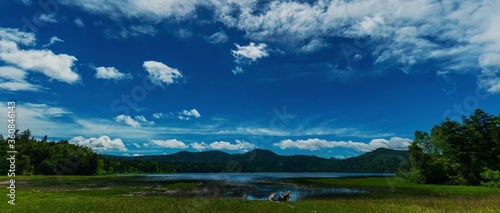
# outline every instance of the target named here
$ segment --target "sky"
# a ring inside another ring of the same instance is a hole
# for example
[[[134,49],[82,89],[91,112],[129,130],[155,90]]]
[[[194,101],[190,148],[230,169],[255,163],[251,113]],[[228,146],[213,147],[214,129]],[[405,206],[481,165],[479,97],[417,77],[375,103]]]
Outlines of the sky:
[[[90,147],[98,153],[126,156],[157,155],[186,151],[194,152],[216,150],[232,153],[244,153],[256,148],[267,149],[282,155],[313,155],[329,158],[348,158],[379,148],[405,150],[412,141],[415,130],[428,131],[447,117],[457,120],[479,108],[496,115],[500,109],[500,0],[461,1],[457,0],[358,0],[354,1],[338,0],[120,0],[114,1],[92,0],[12,0],[0,2],[0,104],[5,113],[0,113],[0,126],[7,126],[7,101],[16,101],[16,127],[21,130],[30,129],[34,137],[40,139],[46,134],[50,140],[68,140],[72,143]]]

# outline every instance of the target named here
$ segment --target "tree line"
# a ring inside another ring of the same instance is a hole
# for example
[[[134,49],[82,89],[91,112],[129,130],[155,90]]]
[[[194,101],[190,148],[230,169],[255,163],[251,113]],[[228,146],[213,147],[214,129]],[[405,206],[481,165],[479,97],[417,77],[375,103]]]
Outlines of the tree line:
[[[500,187],[500,115],[496,116],[491,115],[478,108],[470,117],[462,116],[462,121],[454,121],[447,118],[440,124],[433,127],[429,133],[416,130],[413,143],[409,147],[409,153],[410,163],[409,167],[401,170],[398,174],[409,180],[419,183],[470,185],[482,185],[494,187]]]
[[[15,147],[17,152],[15,166],[15,175],[98,175],[122,173],[124,174],[131,173],[171,173],[177,171],[169,164],[155,162],[105,158],[93,151],[91,148],[70,143],[68,140],[52,141],[48,141],[48,136],[44,136],[42,140],[35,139],[31,134],[29,129],[15,135]],[[4,136],[0,134],[0,157],[4,160],[0,160],[0,174],[8,174],[9,166],[9,161],[5,160],[10,156],[7,152],[9,150],[7,140]]]

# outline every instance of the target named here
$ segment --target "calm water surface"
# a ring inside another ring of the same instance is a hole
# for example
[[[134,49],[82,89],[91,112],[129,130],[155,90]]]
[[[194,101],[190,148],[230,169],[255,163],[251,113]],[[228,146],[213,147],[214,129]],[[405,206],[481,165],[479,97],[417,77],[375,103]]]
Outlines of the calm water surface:
[[[276,192],[281,193],[284,191],[292,191],[292,196],[289,201],[297,201],[312,196],[316,196],[337,195],[359,193],[370,193],[365,190],[321,186],[317,185],[304,185],[294,183],[288,179],[295,178],[336,178],[349,177],[386,176],[394,176],[394,174],[380,173],[180,173],[178,174],[160,174],[142,175],[146,181],[183,180],[215,181],[222,183],[204,190],[212,192],[214,196],[225,197],[240,197],[253,200],[265,200],[271,193]]]

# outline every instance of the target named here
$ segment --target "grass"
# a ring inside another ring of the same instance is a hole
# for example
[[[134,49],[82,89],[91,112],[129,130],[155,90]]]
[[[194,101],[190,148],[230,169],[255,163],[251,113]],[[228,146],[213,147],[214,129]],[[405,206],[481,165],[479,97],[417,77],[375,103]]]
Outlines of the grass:
[[[300,184],[323,185],[342,187],[365,189],[372,192],[364,195],[334,197],[309,199],[304,201],[279,203],[266,201],[255,201],[232,198],[234,199],[195,197],[186,197],[180,198],[165,196],[129,196],[139,192],[162,190],[168,190],[197,187],[199,183],[195,181],[174,182],[170,181],[146,182],[136,177],[110,176],[93,176],[89,177],[75,176],[25,176],[16,178],[16,182],[22,182],[16,185],[16,206],[7,205],[7,196],[2,197],[1,212],[132,212],[274,212],[404,212],[500,212],[500,191],[483,187],[428,185],[413,184],[397,178],[360,178],[338,179],[294,179],[293,181]],[[9,179],[0,176],[0,182]]]
[[[406,195],[419,196],[475,196],[496,195],[500,195],[500,190],[481,186],[465,186],[445,185],[423,184],[418,184],[406,181],[403,178],[393,177],[382,178],[378,177],[370,177],[366,178],[346,178],[324,179],[315,178],[297,179],[293,180],[295,183],[306,184],[325,185],[337,187],[344,187],[356,189],[368,189],[374,195],[379,197],[392,196],[399,196],[402,194]]]

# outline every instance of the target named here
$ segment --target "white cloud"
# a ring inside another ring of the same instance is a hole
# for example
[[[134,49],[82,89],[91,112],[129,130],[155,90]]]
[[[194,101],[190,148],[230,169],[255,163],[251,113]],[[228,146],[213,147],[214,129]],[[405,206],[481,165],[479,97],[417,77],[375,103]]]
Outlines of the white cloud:
[[[232,72],[234,72],[232,73],[236,75],[239,74],[244,73],[244,70],[239,66],[235,66],[237,67],[233,68]]]
[[[224,31],[220,31],[213,34],[207,38],[207,41],[212,44],[224,43],[228,41],[228,37]]]
[[[127,115],[119,115],[113,119],[117,122],[122,123],[124,123],[135,128],[136,127],[140,127],[141,125],[138,121]]]
[[[144,21],[158,22],[164,19],[170,19],[181,20],[194,17],[196,8],[197,6],[207,4],[205,1],[191,0],[177,1],[179,0],[170,0],[154,1],[144,0],[112,1],[90,0],[75,0],[63,2],[66,4],[75,5],[80,7],[89,12],[98,14],[107,15],[113,19],[118,19],[122,17],[131,18],[138,18]]]
[[[143,154],[133,154],[132,156],[134,157],[143,156]]]
[[[44,25],[46,23],[57,23],[57,18],[56,20],[55,15],[54,13],[50,14],[45,13],[41,13],[41,15],[37,17],[35,21],[41,24],[42,25]]]
[[[197,142],[195,142],[188,145],[192,146],[190,147],[197,150],[198,151],[202,151],[208,149],[209,149],[209,145],[203,142],[199,143]]]
[[[89,138],[87,139],[81,136],[79,136],[75,137],[68,141],[71,143],[80,145],[92,148],[95,151],[110,151],[114,150],[123,151],[127,151],[127,149],[124,144],[122,140],[118,138],[113,140],[109,137],[105,135],[102,136],[98,138]]]
[[[135,143],[132,144],[137,148],[140,148],[141,146],[139,144]]]
[[[351,148],[356,150],[365,152],[374,150],[378,148],[386,148],[400,150],[406,150],[413,140],[407,138],[393,137],[388,140],[384,139],[373,139],[368,143],[347,141],[329,141],[316,138],[312,139],[302,140],[296,140],[294,141],[289,139],[283,140],[278,143],[274,143],[273,145],[282,149],[292,149],[311,150],[311,151],[338,147]]]
[[[177,69],[173,68],[170,67],[160,62],[152,61],[145,61],[143,65],[143,66],[148,73],[149,73],[149,77],[153,83],[159,86],[167,85],[167,86],[175,82],[183,77],[182,73]]]
[[[246,46],[241,46],[237,44],[235,44],[237,49],[235,50],[231,50],[231,53],[235,59],[235,63],[240,65],[241,64],[251,64],[259,59],[270,56],[269,55],[269,51],[266,44],[262,43],[256,44],[252,42],[250,42],[250,44]],[[241,66],[236,66],[232,71],[235,75],[243,73],[244,71]]]
[[[477,60],[488,54],[496,54],[500,52],[499,0],[464,1],[456,0],[441,1],[427,0],[416,1],[386,0],[335,1],[320,0],[311,2],[300,1],[272,1],[264,2],[253,0],[246,1],[224,0],[216,0],[198,1],[194,0],[180,1],[169,0],[149,2],[142,1],[103,2],[96,0],[85,1],[77,0],[68,3],[80,6],[90,12],[102,14],[112,14],[113,18],[141,18],[156,23],[163,20],[196,18],[196,8],[205,8],[213,11],[216,20],[229,27],[245,32],[247,38],[264,43],[274,42],[279,43],[302,52],[313,52],[328,46],[339,45],[334,38],[346,38],[355,42],[370,35],[370,46],[359,47],[363,53],[371,55],[379,63],[396,61],[404,68],[434,60],[443,62],[438,70],[442,73],[447,72],[463,73],[486,68]],[[493,93],[498,92],[495,77],[485,81],[482,77],[478,82],[481,87]],[[253,57],[245,57],[241,55],[237,56],[251,62]],[[473,74],[481,76],[482,70]],[[457,60],[457,58],[468,58],[468,60]],[[496,63],[497,70],[500,65]]]
[[[56,43],[57,42],[63,42],[65,41],[61,39],[55,36],[53,38],[52,36],[48,44],[43,45],[43,49],[44,48],[48,47]]]
[[[334,158],[339,159],[346,159],[346,157],[342,155],[335,155]]]
[[[78,74],[74,72],[72,68],[77,60],[74,56],[63,54],[56,54],[49,50],[23,50],[18,47],[19,44],[27,46],[35,44],[36,40],[34,34],[21,32],[16,29],[0,28],[0,60],[6,63],[22,69],[26,71],[39,72],[53,79],[68,83],[76,83],[80,78]]]
[[[181,120],[190,120],[192,118],[200,118],[201,116],[201,114],[195,109],[191,109],[193,110],[184,110],[178,114],[180,115],[176,116]]]
[[[112,79],[117,80],[126,79],[130,79],[132,78],[131,74],[125,74],[120,72],[114,67],[98,67],[94,68],[96,71],[95,78],[100,79]]]
[[[266,44],[262,43],[256,44],[252,42],[250,42],[250,44],[246,46],[241,46],[237,44],[235,44],[237,49],[235,50],[231,50],[231,53],[235,59],[237,63],[249,63],[257,61],[259,59],[270,56],[269,55],[269,51]]]
[[[218,150],[235,150],[248,151],[249,149],[253,149],[257,147],[257,146],[248,142],[238,140],[237,139],[235,144],[231,144],[230,142],[221,141],[217,141],[209,144],[209,146],[211,149]]]
[[[51,106],[46,104],[39,104],[27,103],[23,104],[23,106],[29,109],[36,114],[33,116],[42,118],[44,117],[48,118],[61,117],[68,114],[72,114],[72,113],[65,109],[60,107]]]
[[[178,149],[185,149],[190,147],[183,142],[175,139],[172,139],[168,140],[152,140],[151,139],[150,144],[165,148]]]
[[[85,27],[85,24],[81,18],[76,18],[74,21],[75,24],[79,27]]]
[[[153,116],[153,118],[157,119],[161,119],[168,118],[172,117],[174,115],[171,113],[154,113]]]
[[[154,124],[154,121],[150,121],[146,119],[143,115],[137,115],[139,116],[135,116],[135,119],[140,122],[145,123]]]
[[[26,72],[20,69],[14,67],[10,67],[6,66],[8,67],[0,67],[0,90],[5,91],[38,91],[42,89],[43,88],[39,85],[31,84],[25,80],[26,76]]]
[[[36,34],[23,32],[18,29],[8,28],[1,28],[0,26],[0,40],[5,41],[10,41],[19,44],[27,46],[35,45],[36,41],[35,35]]]

